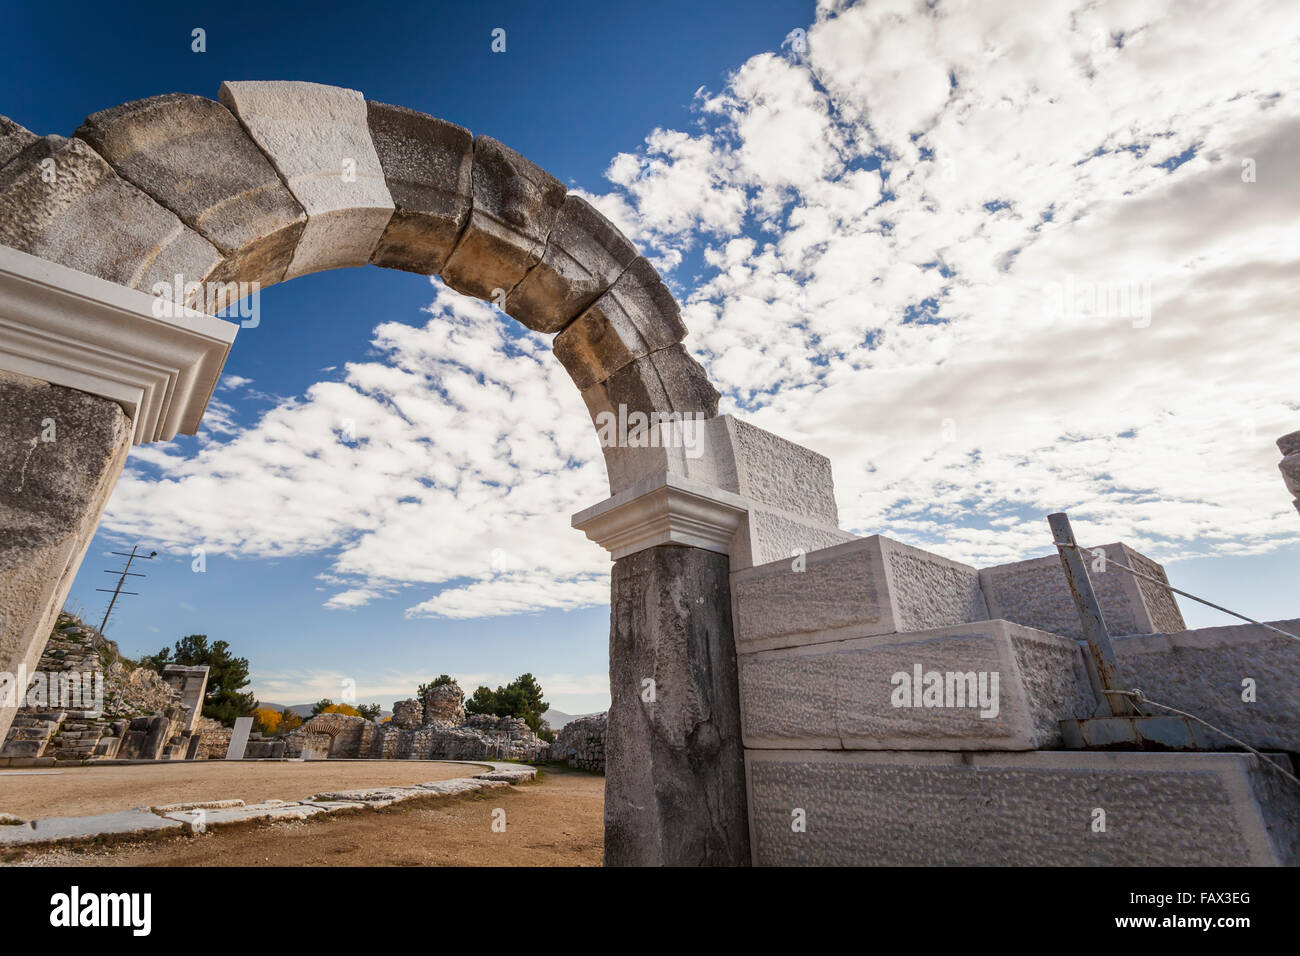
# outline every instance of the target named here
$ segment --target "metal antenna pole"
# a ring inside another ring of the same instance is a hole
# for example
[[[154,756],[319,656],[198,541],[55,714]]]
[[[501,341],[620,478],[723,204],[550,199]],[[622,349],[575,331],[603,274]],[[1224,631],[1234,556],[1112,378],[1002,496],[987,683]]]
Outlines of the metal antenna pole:
[[[147,556],[137,554],[139,545],[135,545],[129,554],[121,552],[110,552],[113,554],[126,557],[127,559],[125,566],[120,572],[109,569],[104,569],[105,573],[121,574],[114,589],[105,589],[99,588],[95,590],[113,594],[99,629],[100,633],[104,635],[107,622],[118,598],[122,594],[137,596],[139,592],[128,592],[122,590],[126,576],[133,576],[143,577],[147,575],[129,570],[134,560],[138,557],[143,560],[152,559],[156,556],[157,552],[152,552]]]
[[[1141,714],[1129,698],[1103,692],[1123,689],[1118,682],[1116,659],[1104,619],[1066,513],[1057,513],[1047,516],[1067,580],[1102,690],[1102,709],[1114,716],[1135,716]]]

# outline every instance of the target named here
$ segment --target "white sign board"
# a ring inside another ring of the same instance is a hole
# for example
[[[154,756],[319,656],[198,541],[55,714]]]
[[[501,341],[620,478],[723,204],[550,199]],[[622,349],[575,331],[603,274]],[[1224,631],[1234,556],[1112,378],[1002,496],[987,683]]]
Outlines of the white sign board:
[[[240,717],[236,719],[231,739],[225,759],[230,760],[242,760],[253,724],[253,717]]]

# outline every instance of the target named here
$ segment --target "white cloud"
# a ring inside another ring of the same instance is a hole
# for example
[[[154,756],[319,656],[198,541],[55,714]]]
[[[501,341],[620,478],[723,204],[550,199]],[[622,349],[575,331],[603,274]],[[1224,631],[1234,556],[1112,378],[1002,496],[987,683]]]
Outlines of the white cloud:
[[[413,615],[486,616],[550,607],[578,607],[607,602],[608,557],[567,524],[569,515],[608,495],[597,444],[579,395],[540,335],[512,336],[511,321],[494,309],[434,284],[430,321],[421,328],[388,322],[376,328],[373,343],[382,360],[350,363],[343,380],[316,383],[299,399],[284,400],[253,424],[227,439],[209,441],[188,458],[167,446],[144,450],[120,481],[102,525],[185,551],[200,545],[210,553],[270,558],[326,551],[334,556],[328,582],[341,588],[324,603],[330,609],[359,608],[403,589]]]
[[[1048,3],[1010,8],[992,3],[822,3],[804,54],[758,54],[736,71],[724,91],[696,95],[706,127],[694,134],[657,130],[638,156],[620,156],[610,171],[615,190],[606,198],[667,264],[702,240],[709,274],[688,293],[684,310],[691,340],[733,411],[832,456],[843,526],[860,533],[887,532],[983,565],[1044,551],[1044,513],[1067,507],[1097,540],[1121,537],[1164,556],[1260,551],[1300,539],[1277,475],[1273,437],[1294,429],[1300,404],[1291,387],[1300,363],[1285,346],[1300,236],[1300,183],[1290,173],[1300,146],[1299,8],[1282,2],[1187,12],[1172,3]],[[1051,321],[1045,311],[1054,289],[1126,289],[1133,282],[1152,307],[1150,326],[1121,317]],[[1254,161],[1258,181],[1242,182],[1243,159]],[[693,187],[680,195],[655,184],[686,181]],[[727,217],[710,220],[700,211],[726,208]]]
[[[694,130],[653,129],[641,149],[612,158],[606,194],[587,196],[665,270],[703,267],[705,277],[674,276],[694,349],[724,394],[724,408],[831,456],[844,528],[889,534],[983,566],[1046,551],[1045,513],[1067,508],[1090,541],[1121,538],[1166,559],[1198,553],[1254,553],[1299,540],[1271,439],[1296,427],[1299,360],[1287,346],[1300,243],[1300,100],[1299,7],[1286,3],[1186,8],[1169,2],[999,4],[891,2],[854,5],[823,0],[803,51],[756,54],[717,92],[699,91]],[[436,287],[432,320],[422,328],[386,322],[374,331],[379,359],[348,364],[341,381],[321,382],[238,432],[229,407],[213,406],[206,443],[188,459],[165,447],[142,449],[119,486],[104,525],[175,545],[263,556],[331,553],[331,607],[356,607],[399,593],[410,615],[476,616],[579,607],[607,600],[608,559],[568,526],[568,515],[604,497],[603,471],[580,398],[539,335],[513,336],[497,311]],[[1069,288],[1114,290],[1133,281],[1151,316],[1051,316],[1052,295]],[[1242,182],[1242,161],[1253,161],[1257,181]]]

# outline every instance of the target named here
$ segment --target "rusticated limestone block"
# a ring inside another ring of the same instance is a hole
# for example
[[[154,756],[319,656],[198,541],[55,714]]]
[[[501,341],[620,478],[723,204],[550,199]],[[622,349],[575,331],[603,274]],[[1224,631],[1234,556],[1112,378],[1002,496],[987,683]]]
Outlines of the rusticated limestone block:
[[[308,218],[261,151],[230,112],[216,101],[188,94],[172,93],[125,104],[90,115],[74,135],[90,143],[121,176],[160,202],[217,247],[227,260],[219,270],[224,281],[257,282],[266,287],[282,280]]]
[[[1103,560],[1115,560],[1152,578],[1168,581],[1162,566],[1120,542],[1086,549],[1085,559],[1089,566],[1089,575],[1111,637],[1143,633],[1173,633],[1186,628],[1173,594],[1158,585],[1134,577],[1117,568],[1108,569]],[[1083,638],[1079,618],[1057,554],[984,569],[978,573],[991,618],[1000,618],[1073,638]]]
[[[1076,641],[1002,621],[985,621],[906,634],[884,635],[740,655],[740,684],[745,746],[763,749],[954,750],[1034,750],[1061,746],[1060,720],[1091,716],[1097,705]],[[937,692],[927,697],[925,681],[935,677]]]
[[[547,240],[541,259],[507,297],[505,311],[531,328],[543,332],[559,332],[615,283],[637,256],[635,248],[609,220],[578,195],[568,195]],[[680,341],[680,337],[662,343],[661,347]]]
[[[223,82],[219,100],[234,112],[260,148],[268,156],[309,218],[284,278],[330,269],[363,266],[368,262],[393,213],[394,205],[369,129],[366,102],[359,91],[313,83],[292,81]]]
[[[1300,696],[1293,691],[1300,683],[1300,643],[1254,623],[1193,629],[1167,634],[1133,635],[1114,639],[1113,644],[1122,685],[1139,687],[1150,699],[1192,713],[1246,743],[1261,749],[1300,752]],[[1300,634],[1300,619],[1268,622],[1291,634]],[[1246,687],[1253,688],[1253,694],[1245,694]]]
[[[611,699],[606,748],[605,861],[608,865],[747,865],[749,852],[735,652],[728,606],[727,557],[695,548],[660,545],[616,561],[612,573],[610,657]]]
[[[455,124],[406,108],[370,101],[367,105],[370,132],[396,209],[371,257],[372,264],[423,274],[435,274],[443,268],[469,215],[471,204],[471,175],[473,156],[473,135]]]
[[[880,866],[1295,866],[1300,860],[1300,789],[1253,754],[1042,751],[1023,753],[748,751],[747,762],[755,865]],[[1106,810],[1106,832],[1093,829],[1097,808]],[[792,829],[792,810],[802,809],[806,828]]]
[[[687,333],[677,303],[651,264],[645,258],[636,258],[614,284],[554,339],[554,352],[579,388],[585,389],[601,382],[638,358],[682,341]],[[540,265],[520,286],[527,285],[540,270]]]
[[[770,563],[733,573],[732,586],[738,645],[742,652],[833,642],[874,635],[925,630],[987,620],[990,616],[981,592],[979,572],[969,566],[875,535],[807,553],[799,563],[787,555]]]
[[[20,152],[36,140],[37,136],[6,117],[0,115],[0,167],[5,165]]]
[[[482,299],[500,302],[541,258],[549,234],[565,198],[565,187],[545,171],[491,137],[479,136],[475,139],[472,178],[473,207],[465,231],[440,274],[445,282],[455,290]]]
[[[131,438],[131,422],[117,404],[99,397],[0,371],[0,673],[16,674],[21,666],[34,670],[126,457]],[[9,728],[15,708],[2,706],[7,693],[0,693],[0,741]]]
[[[50,136],[33,142],[0,171],[0,243],[13,248],[128,287],[148,291],[157,282],[173,283],[176,273],[198,282],[207,279],[221,259],[217,248],[144,193],[117,175],[108,163],[82,140]]]

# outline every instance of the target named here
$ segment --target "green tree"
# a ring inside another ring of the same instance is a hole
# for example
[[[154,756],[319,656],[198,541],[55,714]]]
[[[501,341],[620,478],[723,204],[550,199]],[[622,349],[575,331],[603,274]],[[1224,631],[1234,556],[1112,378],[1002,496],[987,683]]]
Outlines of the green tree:
[[[334,703],[330,698],[323,698],[312,706],[312,716],[315,717],[335,706]]]
[[[465,710],[470,713],[522,718],[535,733],[539,733],[543,728],[542,716],[550,706],[543,698],[543,691],[539,682],[528,672],[503,687],[499,686],[495,691],[481,685],[465,703]]]
[[[464,708],[468,714],[483,714],[496,715],[498,706],[496,694],[489,688],[485,686],[479,686],[470,697],[464,701]]]
[[[209,645],[207,635],[187,635],[177,641],[171,649],[164,647],[158,653],[141,659],[141,664],[160,673],[169,664],[192,666],[206,666],[210,669],[202,715],[215,720],[226,726],[233,726],[236,717],[252,716],[258,703],[253,693],[242,691],[250,683],[248,659],[232,656],[228,642],[220,640]]]
[[[356,707],[359,715],[368,720],[372,721],[378,719],[382,708],[378,703],[371,704],[361,704]]]

